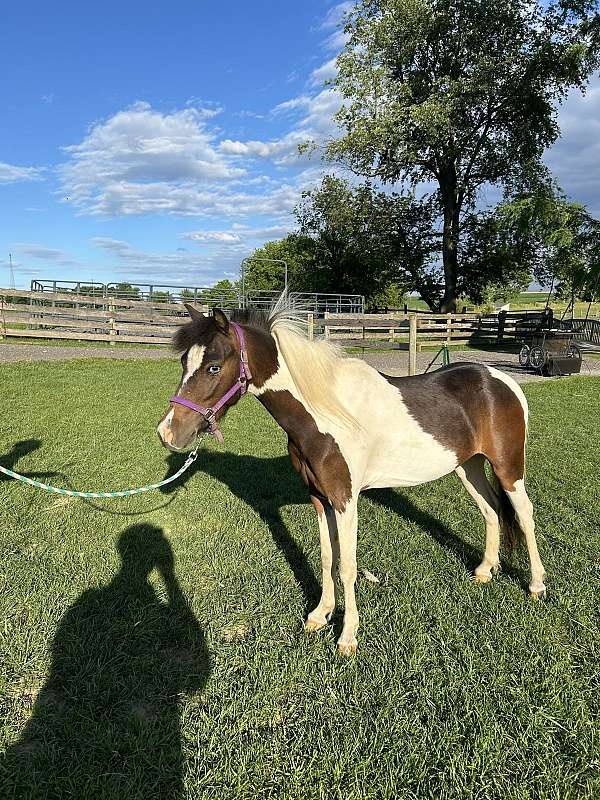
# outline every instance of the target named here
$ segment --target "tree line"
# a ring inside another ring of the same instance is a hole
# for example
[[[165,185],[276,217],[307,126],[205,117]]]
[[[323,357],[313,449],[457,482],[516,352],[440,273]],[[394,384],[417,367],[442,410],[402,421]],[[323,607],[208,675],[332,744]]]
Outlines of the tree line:
[[[600,276],[600,224],[583,205],[566,196],[542,160],[544,153],[560,136],[556,109],[572,89],[584,90],[600,63],[598,6],[596,0],[562,0],[557,3],[516,0],[361,0],[345,15],[346,46],[338,58],[334,84],[344,100],[336,118],[342,133],[320,152],[337,170],[324,176],[319,186],[305,192],[295,211],[297,228],[283,239],[265,244],[254,253],[255,257],[284,259],[289,265],[290,284],[298,291],[345,292],[365,295],[370,305],[397,305],[406,291],[417,291],[433,310],[452,311],[461,297],[476,303],[520,292],[535,279],[544,286],[554,279],[556,289],[588,296]],[[282,287],[282,265],[250,260],[247,267],[247,284],[254,288],[275,289]],[[491,190],[499,199],[494,205],[484,203]],[[306,143],[302,149],[320,149],[313,143]]]

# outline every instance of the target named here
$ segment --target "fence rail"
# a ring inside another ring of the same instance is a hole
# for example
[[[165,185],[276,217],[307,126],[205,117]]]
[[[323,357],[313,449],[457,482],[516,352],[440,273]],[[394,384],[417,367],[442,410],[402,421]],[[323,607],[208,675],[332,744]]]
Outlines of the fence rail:
[[[279,291],[261,290],[250,287],[242,294],[237,288],[223,289],[212,287],[192,287],[186,286],[130,283],[103,283],[76,281],[64,281],[51,279],[43,280],[34,279],[31,283],[31,290],[37,293],[50,294],[74,294],[100,298],[113,298],[137,303],[146,302],[163,305],[186,302],[227,309],[253,307],[261,309],[269,309],[282,292]],[[322,314],[327,311],[331,312],[364,313],[366,299],[360,295],[312,292],[295,294],[299,305],[308,312]]]
[[[44,293],[22,290],[0,289],[0,337],[18,337],[100,341],[112,344],[119,342],[147,344],[168,344],[175,330],[187,319],[187,312],[181,303],[147,301],[106,296],[93,296],[70,293]],[[208,310],[208,306],[196,305],[200,310]]]

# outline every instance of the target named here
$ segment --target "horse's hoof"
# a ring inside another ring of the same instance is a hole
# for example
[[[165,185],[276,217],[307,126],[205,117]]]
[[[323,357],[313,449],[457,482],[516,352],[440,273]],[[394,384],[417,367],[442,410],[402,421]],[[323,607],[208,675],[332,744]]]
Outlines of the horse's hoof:
[[[305,623],[304,626],[305,631],[310,632],[315,632],[320,630],[326,627],[327,622],[322,622],[308,618]]]
[[[474,582],[477,583],[484,584],[492,581],[492,576],[490,575],[479,575],[475,574],[474,577]]]
[[[530,590],[529,593],[530,598],[535,601],[547,599],[547,591],[545,587],[544,589],[540,590]]]
[[[338,643],[338,653],[343,656],[351,656],[356,654],[358,645],[356,640],[349,643]]]

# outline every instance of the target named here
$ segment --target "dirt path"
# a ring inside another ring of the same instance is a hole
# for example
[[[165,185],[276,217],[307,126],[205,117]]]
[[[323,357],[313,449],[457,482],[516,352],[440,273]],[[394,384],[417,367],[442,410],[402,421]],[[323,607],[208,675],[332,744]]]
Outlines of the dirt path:
[[[15,344],[0,342],[0,363],[43,361],[60,361],[85,358],[141,359],[173,359],[175,355],[167,348],[150,348],[51,346],[37,344]],[[520,383],[554,379],[542,377],[520,367],[517,355],[503,351],[484,351],[471,350],[450,352],[451,362],[476,362],[495,367],[511,375]],[[378,370],[394,376],[408,375],[408,353],[404,351],[389,351],[368,353],[352,356],[362,358]],[[600,359],[584,358],[581,374],[600,376]],[[417,371],[423,372],[433,357],[433,353],[418,353],[417,360]],[[439,361],[433,368],[439,366]]]

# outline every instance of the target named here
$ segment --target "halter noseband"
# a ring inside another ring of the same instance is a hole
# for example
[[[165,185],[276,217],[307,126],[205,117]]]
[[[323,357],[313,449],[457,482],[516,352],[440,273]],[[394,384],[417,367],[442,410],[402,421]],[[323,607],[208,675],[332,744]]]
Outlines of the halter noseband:
[[[248,382],[253,378],[249,369],[243,329],[235,322],[229,323],[236,333],[240,348],[240,367],[238,379],[227,392],[211,407],[207,408],[179,396],[170,397],[170,403],[178,404],[197,412],[204,417],[208,425],[208,431],[222,444],[224,440],[222,433],[218,427],[216,416],[217,412],[240,390],[240,397],[246,393]]]

